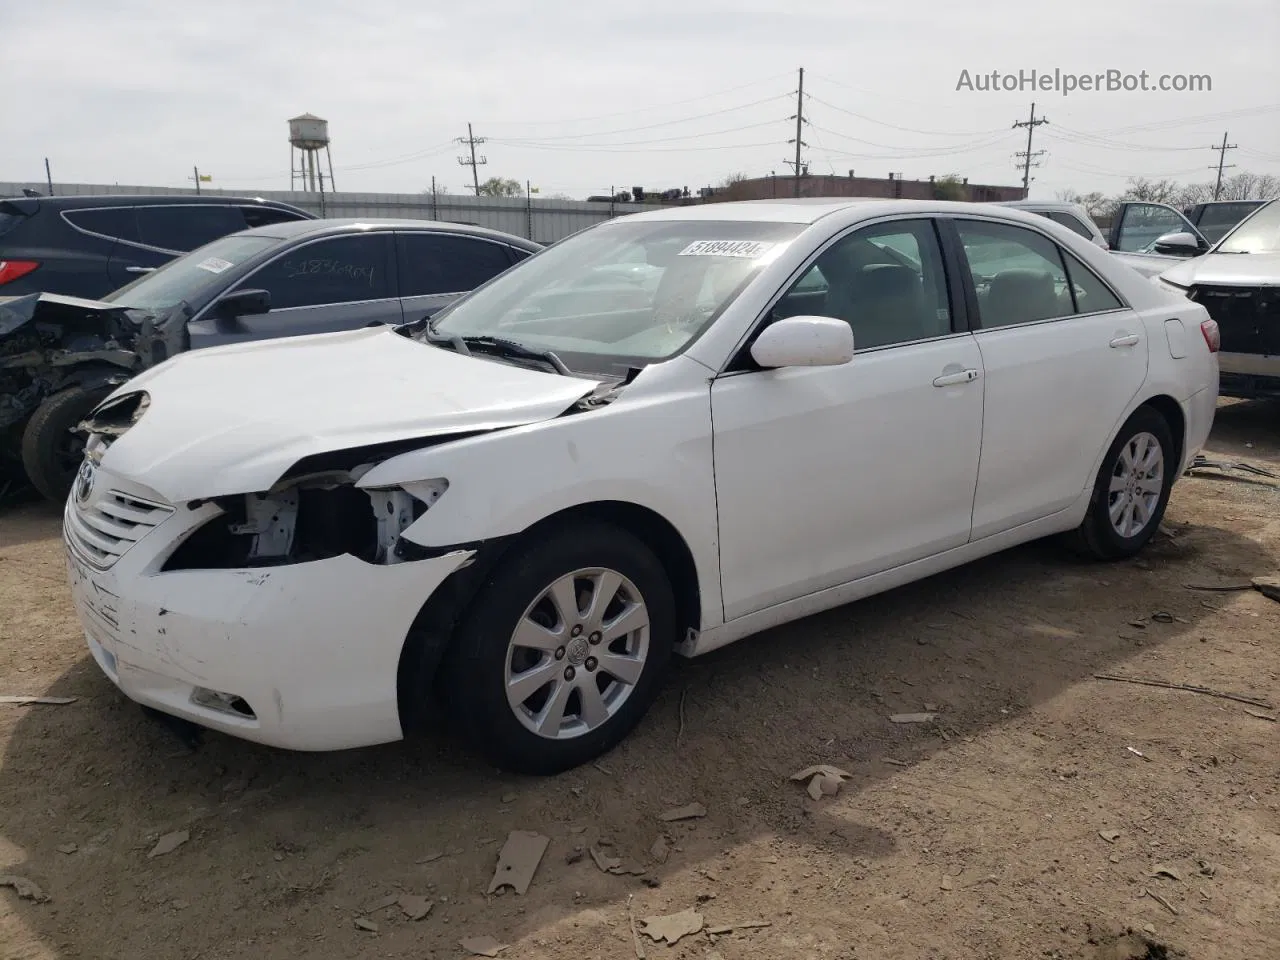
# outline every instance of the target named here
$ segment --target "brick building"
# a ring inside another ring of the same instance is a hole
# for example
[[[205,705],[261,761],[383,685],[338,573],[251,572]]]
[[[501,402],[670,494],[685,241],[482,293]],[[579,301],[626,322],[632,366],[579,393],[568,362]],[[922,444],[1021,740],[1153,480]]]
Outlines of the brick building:
[[[849,176],[803,175],[798,178],[791,175],[774,175],[737,181],[724,188],[716,188],[704,199],[711,201],[747,200],[793,197],[852,197],[918,199],[922,200],[953,199],[975,202],[993,202],[1024,199],[1027,193],[1022,187],[972,184],[965,177],[960,184],[938,183],[933,176],[926,180],[909,180],[890,174],[887,179],[855,177],[851,170]]]

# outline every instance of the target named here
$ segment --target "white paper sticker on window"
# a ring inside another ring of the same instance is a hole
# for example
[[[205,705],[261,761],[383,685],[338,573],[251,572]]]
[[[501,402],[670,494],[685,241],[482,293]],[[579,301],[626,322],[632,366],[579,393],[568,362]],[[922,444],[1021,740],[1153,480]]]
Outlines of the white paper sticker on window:
[[[234,264],[221,258],[213,257],[209,257],[197,265],[199,269],[205,270],[214,274],[219,274],[232,267]]]
[[[773,243],[747,240],[703,240],[694,242],[680,252],[678,256],[713,256],[752,259],[759,258],[772,247]]]

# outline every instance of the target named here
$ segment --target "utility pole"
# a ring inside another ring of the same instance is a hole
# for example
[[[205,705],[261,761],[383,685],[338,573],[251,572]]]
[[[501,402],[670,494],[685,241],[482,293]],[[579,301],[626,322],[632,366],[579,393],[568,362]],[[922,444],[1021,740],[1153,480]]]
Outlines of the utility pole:
[[[1219,160],[1216,166],[1217,174],[1213,196],[1214,202],[1219,199],[1222,184],[1223,170],[1233,168],[1234,164],[1224,164],[1225,158],[1227,150],[1238,148],[1236,144],[1227,144],[1228,134],[1229,133],[1225,132],[1221,146],[1216,145],[1209,148],[1219,153]],[[1215,169],[1213,166],[1209,169]]]
[[[527,180],[526,183],[526,235],[528,239],[532,240],[533,236],[533,215],[531,198],[532,194],[531,182]]]
[[[468,122],[468,134],[466,138],[457,138],[458,143],[468,146],[470,153],[469,157],[463,156],[457,158],[459,165],[470,166],[473,172],[473,183],[476,196],[479,196],[478,166],[487,164],[487,157],[483,156],[477,157],[476,152],[476,146],[485,142],[483,137],[479,138],[475,137],[472,130],[472,124]]]
[[[198,167],[193,165],[193,180],[195,184],[196,193],[198,196],[201,192],[200,187],[200,175],[198,169]]]
[[[1014,155],[1022,159],[1024,199],[1029,192],[1030,174],[1029,172],[1032,166],[1039,166],[1038,162],[1033,164],[1034,159],[1044,155],[1044,150],[1033,152],[1032,147],[1033,134],[1035,127],[1050,123],[1045,117],[1037,118],[1035,114],[1035,102],[1031,104],[1030,120],[1026,121],[1018,121],[1013,124],[1013,128],[1027,127],[1027,149]]]
[[[325,175],[322,171],[318,171],[318,177],[320,200],[320,217],[324,218],[326,214],[325,199],[325,191],[324,187]]]
[[[809,146],[802,138],[803,125],[807,122],[804,117],[804,67],[799,69],[799,81],[797,95],[797,112],[793,117],[796,121],[796,131],[794,139],[787,141],[795,144],[794,161],[783,161],[793,167],[794,177],[793,183],[794,189],[794,196],[800,197],[800,178],[804,166],[802,160],[802,148]]]
[[[54,196],[53,184],[51,176],[50,163],[48,157],[44,158],[44,163],[46,174],[47,185],[50,197]]]
[[[438,214],[437,185],[436,178],[433,174],[431,189],[431,199],[432,220],[439,220]]]

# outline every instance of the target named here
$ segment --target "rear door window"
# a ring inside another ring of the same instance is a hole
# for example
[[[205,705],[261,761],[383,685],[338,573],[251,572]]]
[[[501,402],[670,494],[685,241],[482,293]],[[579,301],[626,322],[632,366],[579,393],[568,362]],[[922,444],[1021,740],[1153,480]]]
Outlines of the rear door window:
[[[393,296],[388,272],[391,234],[378,232],[331,238],[303,245],[285,253],[247,278],[238,286],[242,289],[265,289],[270,293],[272,310],[384,299]]]
[[[246,206],[240,208],[246,227],[251,228],[269,225],[284,222],[294,222],[305,218],[290,211],[267,207]]]
[[[188,252],[221,237],[245,229],[245,218],[238,207],[217,205],[175,205],[171,206],[145,206],[136,208],[139,242],[166,250]]]
[[[511,259],[505,246],[478,238],[427,232],[398,234],[400,293],[402,297],[465,292],[474,289],[511,266]]]
[[[63,213],[63,217],[71,224],[78,229],[114,239],[129,241],[136,241],[138,237],[134,207],[110,207],[94,209],[70,210]]]
[[[1068,228],[1085,239],[1093,240],[1093,235],[1085,225],[1076,217],[1069,214],[1056,211],[1052,211],[1048,213],[1048,217],[1054,221]]]

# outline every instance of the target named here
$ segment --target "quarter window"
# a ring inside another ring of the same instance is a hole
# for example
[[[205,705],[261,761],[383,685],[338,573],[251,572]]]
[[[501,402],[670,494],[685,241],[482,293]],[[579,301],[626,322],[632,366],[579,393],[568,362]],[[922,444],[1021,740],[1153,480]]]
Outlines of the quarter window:
[[[392,296],[387,271],[388,233],[371,233],[328,239],[304,245],[287,252],[240,283],[241,289],[260,288],[270,292],[272,310],[382,299]]]
[[[483,239],[425,232],[417,233],[406,232],[397,235],[399,251],[399,272],[401,297],[464,292],[474,289],[508,268],[512,262],[505,247]]]
[[[1070,252],[1065,250],[1060,251],[1066,262],[1075,300],[1075,312],[1081,314],[1093,313],[1123,308],[1125,306],[1097,275]]]
[[[951,332],[951,316],[940,247],[932,220],[910,220],[882,223],[856,231],[836,242],[789,288],[775,308],[774,318],[807,313],[846,320],[853,328],[855,348],[861,350],[943,336]]]
[[[1053,242],[1036,232],[1019,227],[979,221],[956,221],[956,227],[963,246],[977,296],[981,326],[985,328],[999,327],[1067,316],[1074,312],[1074,303],[1059,249]]]
[[[171,205],[135,207],[139,239],[144,244],[168,250],[187,252],[227,235],[245,229],[244,218],[237,207],[216,205]]]
[[[268,207],[246,206],[239,208],[244,220],[245,227],[252,228],[284,222],[294,222],[305,218],[289,211]]]
[[[75,227],[96,234],[126,241],[136,241],[138,237],[133,207],[111,207],[96,209],[72,210],[65,212],[64,216]]]

